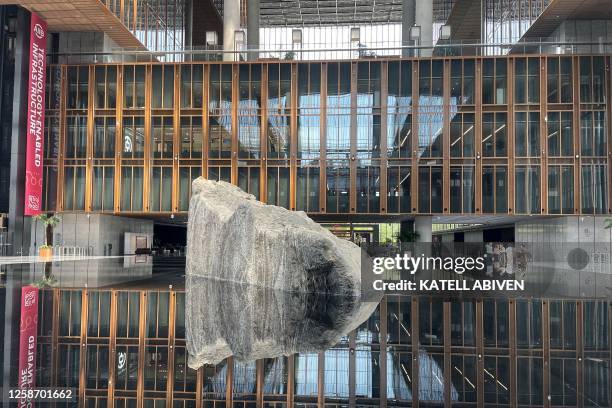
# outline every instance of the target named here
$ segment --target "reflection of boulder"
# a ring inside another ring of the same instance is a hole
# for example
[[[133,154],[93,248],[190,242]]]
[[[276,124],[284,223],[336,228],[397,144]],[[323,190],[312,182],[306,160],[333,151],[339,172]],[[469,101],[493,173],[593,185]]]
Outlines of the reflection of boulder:
[[[286,132],[284,132],[277,126],[268,126],[268,140],[271,151],[277,153],[281,153],[285,151],[288,144],[287,136]]]
[[[315,290],[310,292],[298,291],[282,291],[264,287],[193,276],[187,276],[186,334],[189,356],[188,363],[190,367],[196,369],[204,364],[215,364],[232,355],[239,361],[250,361],[262,358],[271,358],[301,352],[320,352],[334,346],[342,336],[358,327],[375,309],[377,302],[362,302],[361,297],[346,293],[337,295]]]
[[[361,251],[355,244],[338,238],[311,220],[302,212],[295,212],[257,202],[253,196],[228,183],[211,181],[200,178],[193,182],[193,195],[190,202],[186,267],[186,330],[190,367],[196,368],[204,363],[215,363],[231,355],[243,360],[278,356],[300,351],[321,351],[334,345],[340,336],[356,327],[371,314],[376,304],[361,304]]]

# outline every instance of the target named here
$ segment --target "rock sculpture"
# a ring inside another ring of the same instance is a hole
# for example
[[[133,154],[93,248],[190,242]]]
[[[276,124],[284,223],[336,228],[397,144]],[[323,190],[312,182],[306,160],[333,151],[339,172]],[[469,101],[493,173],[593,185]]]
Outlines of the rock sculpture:
[[[192,197],[190,202],[186,260],[186,333],[190,367],[196,368],[206,363],[214,364],[231,355],[243,360],[286,355],[296,352],[321,351],[334,345],[341,336],[361,324],[374,310],[377,302],[362,302],[360,268],[362,255],[360,248],[351,242],[338,238],[307,217],[305,213],[263,204],[234,185],[199,178],[193,182]]]

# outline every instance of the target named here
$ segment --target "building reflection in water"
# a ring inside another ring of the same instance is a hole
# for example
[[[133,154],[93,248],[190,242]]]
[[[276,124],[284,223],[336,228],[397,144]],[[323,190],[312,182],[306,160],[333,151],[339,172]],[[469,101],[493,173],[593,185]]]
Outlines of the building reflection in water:
[[[199,388],[206,406],[221,406],[231,399],[233,406],[255,406],[258,398],[267,406],[308,405],[324,401],[326,405],[378,405],[383,399],[390,405],[412,403],[417,399],[441,404],[455,402],[534,406],[542,405],[549,392],[551,406],[576,406],[579,400],[585,406],[609,406],[609,305],[604,301],[486,299],[482,301],[453,302],[432,298],[405,299],[387,296],[369,321],[345,337],[333,348],[318,354],[303,354],[238,364],[230,358],[215,366],[206,366],[196,372],[186,367],[183,311],[184,293],[177,291],[67,290],[45,290],[39,354],[39,384],[76,387],[89,404],[103,406],[110,396],[116,400],[115,406],[132,406],[141,395],[147,406],[163,406],[171,398],[174,406],[195,406]],[[58,312],[52,320],[49,316],[55,306]],[[55,344],[59,353],[50,353]],[[82,374],[86,382],[79,387]]]
[[[518,299],[498,297],[456,300],[425,296],[386,295],[368,320],[346,335],[333,347],[325,351],[240,362],[230,357],[216,365],[206,365],[197,370],[188,369],[185,336],[185,292],[180,283],[159,279],[154,267],[152,280],[100,288],[48,288],[41,291],[37,385],[71,387],[78,389],[79,407],[278,407],[459,406],[502,406],[607,407],[611,405],[610,351],[611,303],[602,299]]]

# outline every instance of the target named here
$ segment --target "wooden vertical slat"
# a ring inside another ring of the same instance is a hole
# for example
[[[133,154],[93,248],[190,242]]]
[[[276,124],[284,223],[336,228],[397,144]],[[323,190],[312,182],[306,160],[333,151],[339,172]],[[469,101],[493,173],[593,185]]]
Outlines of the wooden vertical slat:
[[[146,65],[145,74],[145,109],[144,113],[145,117],[144,130],[144,158],[143,181],[143,208],[145,212],[150,211],[150,194],[151,172],[151,161],[152,153],[151,149],[152,139],[151,131],[152,121],[151,109],[152,93],[152,65]]]
[[[442,206],[444,214],[450,212],[450,115],[450,60],[446,59],[443,62],[443,129],[442,133],[443,141],[443,153],[442,151],[443,164],[442,168],[443,174],[443,189]]]
[[[443,396],[444,406],[450,408],[452,403],[451,389],[453,388],[452,380],[451,349],[451,302],[448,300],[444,300],[443,303],[443,363]]]
[[[297,64],[293,63],[291,65],[291,96],[290,119],[290,187],[289,208],[294,211],[296,207],[297,173],[297,157],[298,135],[298,106],[298,68]]]
[[[482,58],[475,59],[475,79],[474,83],[475,89],[475,103],[474,126],[474,150],[476,159],[475,164],[475,210],[476,214],[482,213],[482,182],[483,166],[481,152],[482,154]],[[510,179],[510,175],[508,175],[508,182]]]
[[[484,406],[484,348],[483,341],[484,327],[483,323],[484,319],[484,307],[482,299],[476,299],[476,330],[475,335],[476,343],[477,365],[477,406],[480,408]]]
[[[172,202],[171,207],[173,212],[178,212],[179,203],[179,160],[181,148],[181,126],[180,122],[181,116],[181,94],[180,96],[181,88],[181,68],[183,65],[174,64],[174,79],[173,130],[173,155],[172,192]]]
[[[419,407],[419,366],[420,351],[419,344],[419,305],[418,298],[412,295],[411,302],[411,329],[412,337],[411,341],[412,363],[412,390],[411,388],[412,396],[412,407],[417,408]]]
[[[65,157],[66,133],[67,128],[66,123],[66,96],[68,92],[67,89],[67,66],[61,66],[61,84],[60,89],[62,90],[60,94],[60,122],[59,126],[60,130],[59,142],[58,165],[57,202],[56,207],[58,212],[63,211],[64,195],[64,181],[65,165],[64,161]]]
[[[148,297],[146,291],[141,291],[139,294],[139,333],[138,342],[137,387],[137,408],[143,408],[144,388],[144,367],[146,352],[145,347],[146,325],[147,303]]]
[[[95,87],[95,65],[90,65],[88,71],[88,98],[87,121],[86,169],[85,184],[85,211],[89,213],[92,209],[93,181],[93,153],[95,125],[94,122],[94,108],[96,88]]]
[[[380,383],[380,389],[379,393],[380,397],[380,408],[387,408],[387,343],[388,331],[387,308],[387,299],[385,296],[379,304],[380,312],[380,333],[379,337],[380,347],[379,357]]]
[[[349,382],[349,408],[355,408],[356,404],[356,332],[354,329],[349,335],[349,360],[348,364],[349,368],[348,376]]]
[[[573,126],[574,150],[574,207],[575,214],[579,214],[581,210],[581,180],[580,173],[581,175],[580,132],[580,88],[579,65],[579,57],[575,56],[572,59],[573,70],[572,71],[573,99]]]
[[[120,212],[121,188],[121,156],[123,136],[123,117],[124,95],[124,83],[123,79],[124,73],[124,65],[117,65],[117,96],[115,114],[115,133],[116,137],[115,142],[114,180],[114,212],[116,213]]]
[[[144,46],[149,49],[152,49],[152,47],[149,47],[149,21],[149,14],[148,10],[149,9],[145,10],[144,23]]]
[[[351,62],[351,74],[350,83],[351,89],[350,104],[351,108],[350,121],[350,161],[349,165],[350,169],[350,198],[349,203],[350,213],[356,213],[357,201],[356,195],[357,169],[357,107],[357,86],[358,64],[355,62]]]
[[[583,333],[584,305],[583,301],[576,301],[576,352],[576,390],[577,404],[578,408],[582,408],[585,404],[584,385],[584,354]]]
[[[517,396],[518,392],[517,383],[517,344],[516,340],[517,332],[517,325],[516,302],[511,299],[508,301],[509,321],[509,327],[508,331],[509,341],[509,361],[510,381],[510,385],[509,389],[510,393],[510,406],[514,407],[517,406]]]
[[[84,406],[85,402],[85,391],[87,368],[87,325],[88,299],[89,295],[87,289],[83,289],[81,293],[81,308],[80,331],[80,354],[79,377],[79,381],[78,396],[79,406]]]
[[[118,293],[115,289],[109,293],[111,298],[110,309],[109,348],[109,375],[107,400],[108,408],[113,408],[114,405],[116,366],[116,331],[118,323],[117,305]]]
[[[176,292],[171,289],[169,293],[169,307],[168,314],[169,312],[168,329],[168,362],[167,373],[166,406],[171,407],[172,405],[175,375],[174,373],[175,367],[174,360],[175,362],[175,336],[176,314]]]
[[[210,89],[209,91],[210,83],[210,64],[203,64],[203,89],[202,124],[202,166],[201,173],[203,178],[208,178],[208,164],[210,132],[209,123],[209,107]]]
[[[411,164],[411,206],[413,214],[418,212],[418,180],[419,158],[418,156],[419,140],[419,71],[418,60],[412,60],[412,79],[411,83],[412,87],[412,111],[411,134],[411,143],[412,151],[411,155],[412,159]]]
[[[387,107],[388,95],[388,62],[381,62],[381,94],[380,99],[381,103],[380,110],[381,119],[380,123],[380,155],[381,159],[380,166],[380,212],[384,214],[387,213],[388,184],[387,181],[388,166],[387,143],[387,130],[388,126],[387,119],[388,105]]]
[[[261,156],[260,167],[260,201],[265,202],[267,197],[267,168],[266,164],[267,158],[267,142],[268,120],[268,64],[262,64],[261,77],[261,118],[260,141]]]
[[[56,287],[53,291],[53,316],[58,316],[58,318],[53,319],[52,326],[51,341],[52,347],[51,364],[52,368],[51,377],[51,386],[57,386],[59,358],[58,340],[59,328],[59,314],[61,297],[60,296],[60,290]]]
[[[226,408],[232,408],[233,404],[233,389],[234,367],[234,359],[230,355],[226,361],[227,366],[226,377]]]
[[[507,107],[508,111],[507,116],[508,153],[507,184],[507,209],[508,214],[513,214],[514,210],[515,194],[515,185],[514,181],[515,167],[515,151],[516,146],[515,135],[515,77],[514,73],[515,59],[511,57],[509,61],[508,78],[508,103]],[[494,192],[494,198],[496,193]]]
[[[612,214],[612,78],[610,66],[611,66],[611,57],[607,56],[605,59],[605,73],[606,71],[605,80],[606,82],[605,87],[606,97],[605,95],[606,107],[606,120],[607,142],[607,188],[608,196],[607,203],[608,205],[607,212]],[[612,383],[610,388],[612,390]],[[612,374],[610,377],[612,380]]]
[[[317,355],[318,362],[317,367],[317,404],[318,408],[325,408],[325,352],[319,352]]]
[[[321,108],[320,117],[320,178],[319,201],[319,211],[323,213],[326,212],[327,184],[326,170],[327,166],[326,152],[327,148],[326,138],[327,122],[327,72],[328,64],[324,62],[321,65],[320,104]]]
[[[549,400],[550,392],[550,315],[549,300],[542,300],[542,327],[543,367],[543,382],[542,391],[543,393],[542,398],[544,403],[544,407],[546,408],[550,407],[550,398]]]
[[[130,31],[135,31],[137,30],[138,12],[138,1],[140,0],[133,0],[133,9],[132,20],[131,24]]]
[[[540,173],[541,184],[540,188],[541,194],[541,208],[542,214],[548,214],[548,151],[547,147],[548,141],[547,120],[547,66],[545,57],[541,57],[539,60],[539,72],[540,78],[539,82],[540,116],[540,147],[541,167]],[[527,64],[527,73],[529,68]]]
[[[122,23],[124,22],[125,11],[124,10],[124,2],[127,0],[120,0],[120,7],[119,16]]]
[[[58,173],[58,178],[56,183],[56,187],[54,192],[50,191],[46,193],[46,197],[47,201],[46,206],[49,211],[59,211],[59,185],[63,183],[63,177],[61,180]],[[57,168],[57,172],[59,171],[61,150],[60,146],[61,134],[61,121],[59,116],[57,121],[58,127],[58,137],[57,144],[58,142],[57,163],[56,161]],[[59,70],[60,104],[57,108],[61,108],[61,98],[63,93],[62,82],[62,74],[61,67],[50,67],[50,72],[54,72],[55,69]],[[48,204],[48,198],[53,196],[51,195],[55,194],[56,201],[55,208],[51,208]],[[50,158],[44,160],[45,165],[50,164],[48,165],[53,165],[52,154]],[[44,186],[45,188],[49,188],[49,181],[47,180]],[[53,85],[55,85],[55,78],[52,77]],[[48,142],[51,143],[51,138],[49,135]]]
[[[264,374],[264,360],[259,358],[256,362],[256,404],[257,408],[263,408],[264,395],[264,383],[265,379]]]
[[[204,367],[203,366],[199,368],[198,368],[196,376],[196,391],[195,408],[202,408],[203,402],[202,394],[203,390],[204,371]]]
[[[231,121],[232,125],[231,134],[231,183],[237,186],[238,182],[238,138],[238,110],[239,88],[239,72],[237,64],[232,64],[232,86]]]
[[[612,324],[608,323],[608,339],[612,339]],[[612,316],[612,302],[608,302],[608,316]],[[612,375],[608,374],[609,386],[608,390],[612,390]],[[612,406],[612,394],[611,396],[609,392],[608,395],[608,404]],[[609,345],[608,354],[611,359],[612,357],[612,350]],[[582,323],[582,319],[578,321]],[[611,99],[607,99],[608,102]],[[580,334],[582,335],[582,331]]]
[[[295,353],[287,357],[287,369],[288,373],[287,386],[287,394],[286,396],[287,408],[293,408],[294,404],[295,384]]]

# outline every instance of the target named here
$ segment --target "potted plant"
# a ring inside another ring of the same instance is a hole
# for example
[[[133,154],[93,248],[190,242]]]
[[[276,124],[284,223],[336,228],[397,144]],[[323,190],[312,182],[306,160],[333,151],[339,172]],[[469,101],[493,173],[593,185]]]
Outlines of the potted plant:
[[[60,218],[58,216],[49,214],[40,214],[34,217],[43,224],[45,228],[45,243],[39,247],[39,256],[43,258],[48,258],[52,257],[52,248],[51,243],[53,235],[53,228],[60,222]]]
[[[420,234],[416,231],[401,231],[403,232],[399,233],[395,236],[398,242],[403,243],[409,243],[416,242],[420,239]]]

